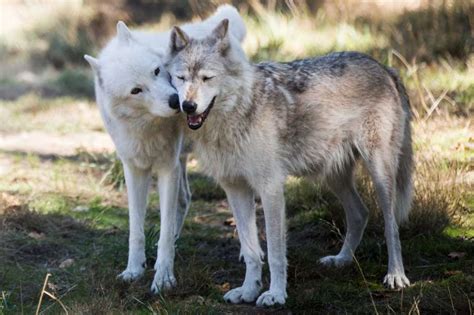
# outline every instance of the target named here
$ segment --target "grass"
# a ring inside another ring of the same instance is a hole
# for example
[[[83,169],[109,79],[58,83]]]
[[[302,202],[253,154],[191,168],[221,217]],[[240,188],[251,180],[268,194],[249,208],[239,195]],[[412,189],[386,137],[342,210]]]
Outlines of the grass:
[[[471,9],[468,2],[459,2],[462,8],[445,6],[388,16],[351,16],[350,0],[339,21],[328,6],[314,14],[300,8],[292,13],[271,10],[251,0],[249,13],[244,16],[249,32],[244,48],[252,60],[288,60],[340,50],[360,50],[371,54],[384,63],[399,68],[411,98],[416,115],[413,125],[416,156],[416,193],[410,221],[401,231],[404,261],[412,286],[404,291],[389,291],[380,284],[387,268],[387,256],[381,217],[377,209],[371,185],[362,169],[358,187],[371,212],[369,225],[356,255],[357,264],[339,270],[323,268],[316,263],[321,256],[338,253],[345,229],[343,211],[336,198],[323,187],[299,178],[288,178],[286,193],[288,220],[288,300],[284,307],[270,310],[258,309],[251,305],[227,305],[221,296],[244,279],[244,264],[238,261],[239,243],[235,228],[227,223],[231,215],[223,191],[213,182],[199,173],[199,163],[192,159],[188,165],[193,202],[177,247],[176,264],[177,288],[161,296],[153,296],[149,293],[159,231],[158,195],[154,186],[149,199],[146,228],[147,271],[143,279],[131,284],[122,283],[115,278],[125,267],[127,259],[128,215],[122,169],[110,149],[99,151],[93,142],[100,138],[98,146],[110,148],[97,108],[91,98],[91,73],[81,64],[80,53],[97,51],[97,44],[112,33],[117,14],[111,11],[98,20],[102,11],[74,2],[79,8],[73,12],[51,6],[20,6],[22,14],[33,17],[23,24],[14,14],[0,31],[2,56],[0,82],[0,218],[0,314],[32,313],[36,310],[46,275],[51,274],[44,289],[60,300],[71,314],[82,313],[173,313],[382,313],[395,314],[444,313],[473,314],[474,293],[474,183],[472,163],[474,154],[471,114],[474,108],[474,57],[463,29],[467,25],[465,17]],[[43,314],[63,313],[60,303],[44,294],[40,309]],[[147,28],[166,29],[175,21],[165,14],[160,22],[146,24]],[[265,248],[262,208],[258,203],[259,236]],[[264,286],[269,284],[268,265],[264,265]],[[434,25],[434,20],[446,15],[448,22]],[[435,32],[439,42],[429,39]],[[410,25],[417,28],[410,34]]]
[[[100,114],[95,110],[96,104],[86,99],[69,96],[51,98],[32,93],[12,101],[6,101],[0,100],[0,114],[4,119],[0,127],[0,132],[7,134],[19,133],[21,131],[40,131],[48,133],[58,133],[62,134],[83,132],[88,131],[103,131],[104,129],[100,118]],[[69,119],[60,119],[65,116]]]
[[[199,174],[194,163],[190,176],[193,195],[193,203],[181,237],[177,244],[176,273],[179,284],[175,290],[163,296],[151,296],[148,291],[154,272],[149,268],[144,278],[133,284],[123,284],[114,278],[125,266],[127,254],[127,214],[125,192],[116,190],[113,185],[99,184],[110,164],[104,160],[82,156],[75,160],[61,159],[43,161],[34,155],[24,159],[3,152],[0,157],[11,159],[11,171],[0,180],[1,198],[0,258],[4,261],[0,267],[1,313],[30,313],[35,310],[46,274],[51,273],[47,290],[60,299],[70,313],[93,313],[105,310],[109,313],[188,313],[257,312],[252,305],[229,306],[222,301],[222,294],[243,279],[244,265],[238,262],[239,245],[234,228],[224,223],[231,215],[221,190],[212,182]],[[332,313],[373,313],[376,307],[378,313],[411,313],[416,307],[424,313],[441,312],[470,313],[474,283],[472,271],[474,253],[472,219],[472,198],[467,193],[473,182],[454,182],[445,186],[433,181],[426,191],[421,184],[435,174],[432,169],[428,173],[417,171],[417,191],[411,225],[402,230],[403,253],[408,274],[414,285],[402,292],[386,290],[380,283],[386,271],[387,258],[380,217],[374,210],[365,237],[356,255],[360,268],[353,266],[340,270],[326,269],[314,263],[323,255],[336,253],[342,243],[341,233],[344,229],[342,208],[324,188],[300,179],[292,178],[287,182],[289,280],[289,298],[286,306],[277,310],[284,312],[309,312],[315,310]],[[159,231],[158,198],[155,192],[150,198],[146,229],[148,266],[152,266],[156,257],[156,239]],[[432,144],[419,128],[436,128],[437,122],[432,121],[415,126],[419,156],[428,151]],[[435,173],[442,179],[454,171],[462,172],[462,160],[473,158],[471,154],[459,157],[457,167],[437,168]],[[41,310],[46,313],[60,313],[61,305],[45,296]],[[359,185],[365,198],[373,211],[373,198],[363,179]],[[433,211],[451,215],[447,220],[438,220]],[[453,125],[452,129],[458,141],[466,141]],[[262,209],[258,208],[258,224],[263,227]],[[73,259],[72,266],[59,267],[67,259]],[[265,264],[264,284],[268,285],[268,269]],[[426,208],[427,199],[432,207],[430,212],[419,211]],[[472,223],[454,219],[454,213]],[[449,146],[441,145],[441,152],[447,153]],[[449,258],[454,253],[462,253],[460,258]],[[442,157],[437,155],[431,159],[442,161]],[[458,122],[459,129],[465,120]]]

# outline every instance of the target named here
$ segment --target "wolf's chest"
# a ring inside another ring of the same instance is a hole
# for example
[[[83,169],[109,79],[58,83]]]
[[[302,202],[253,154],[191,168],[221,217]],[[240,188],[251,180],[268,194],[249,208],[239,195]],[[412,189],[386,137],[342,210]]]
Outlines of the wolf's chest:
[[[236,178],[244,176],[245,170],[245,156],[242,156],[241,152],[234,150],[224,150],[207,145],[196,145],[196,153],[199,160],[200,166],[205,173],[218,181],[222,179]]]
[[[177,158],[181,137],[180,135],[169,131],[164,127],[162,131],[149,128],[140,129],[130,128],[130,126],[122,122],[116,120],[112,120],[106,126],[112,139],[116,146],[117,152],[121,159],[127,161],[140,168],[149,168],[151,167],[158,168],[162,165],[173,163]]]

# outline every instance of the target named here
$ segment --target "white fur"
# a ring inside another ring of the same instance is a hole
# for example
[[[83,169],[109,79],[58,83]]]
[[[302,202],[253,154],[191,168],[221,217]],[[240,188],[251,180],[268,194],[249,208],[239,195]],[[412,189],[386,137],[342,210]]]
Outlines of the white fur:
[[[128,192],[130,226],[128,263],[126,269],[118,276],[127,281],[135,280],[144,274],[146,260],[145,251],[144,220],[146,211],[147,197],[152,171],[157,172],[160,198],[161,220],[160,237],[155,267],[156,273],[151,287],[153,292],[173,287],[176,283],[173,270],[175,251],[174,243],[180,233],[190,200],[190,194],[186,176],[186,159],[179,159],[183,141],[182,131],[179,126],[175,110],[169,107],[168,98],[176,92],[169,82],[169,75],[162,66],[168,49],[169,32],[157,33],[130,31],[122,21],[117,26],[117,36],[110,41],[97,58],[85,56],[95,74],[95,83],[96,99],[106,128],[116,147],[117,153],[123,164]],[[233,21],[230,31],[235,40],[242,41],[245,35],[245,26],[237,10],[231,6],[226,5],[219,8],[214,15],[202,22],[183,26],[186,31],[198,37],[208,35],[221,19],[227,18]],[[137,94],[130,93],[134,88],[140,88],[141,92]],[[160,73],[155,75],[156,68],[160,68]]]

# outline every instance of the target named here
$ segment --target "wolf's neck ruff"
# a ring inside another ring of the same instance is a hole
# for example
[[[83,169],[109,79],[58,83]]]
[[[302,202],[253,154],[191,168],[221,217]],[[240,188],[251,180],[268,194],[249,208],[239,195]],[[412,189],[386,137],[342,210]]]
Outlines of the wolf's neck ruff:
[[[300,74],[292,75],[287,72],[298,68],[289,64],[269,62],[253,64],[242,60],[241,71],[238,76],[233,78],[232,84],[227,85],[223,82],[223,91],[213,100],[213,107],[200,130],[187,132],[191,138],[211,147],[215,146],[222,148],[223,143],[227,143],[234,147],[227,147],[229,151],[237,152],[245,149],[237,139],[247,139],[249,132],[253,131],[253,124],[262,118],[257,115],[267,107],[272,106],[281,114],[273,123],[277,125],[283,123],[287,116],[287,112],[293,110],[294,104],[293,93],[304,90],[305,81],[308,77]]]
[[[248,124],[254,113],[253,108],[255,104],[254,85],[255,83],[256,69],[247,63],[242,65],[238,75],[225,80],[227,82],[222,82],[223,91],[213,98],[205,113],[205,118],[202,122],[202,127],[198,130],[188,132],[189,136],[198,141],[202,141],[209,144],[217,142],[221,144],[235,137],[241,137],[248,132]]]
[[[130,131],[138,136],[142,135],[148,135],[151,133],[156,132],[159,136],[160,129],[169,128],[170,125],[175,125],[177,121],[178,115],[175,117],[161,117],[151,114],[144,106],[138,105],[133,105],[121,103],[116,103],[111,106],[111,113],[113,117],[119,120],[130,129]]]

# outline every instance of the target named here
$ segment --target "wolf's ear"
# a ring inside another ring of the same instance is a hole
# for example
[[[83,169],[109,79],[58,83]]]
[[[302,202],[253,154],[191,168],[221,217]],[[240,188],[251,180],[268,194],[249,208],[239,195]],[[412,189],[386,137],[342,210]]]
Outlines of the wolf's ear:
[[[85,60],[89,63],[94,72],[97,73],[99,72],[99,60],[93,57],[86,54],[87,55],[84,55]]]
[[[116,26],[118,39],[122,42],[124,43],[128,43],[132,38],[132,34],[126,25],[123,21],[119,21]]]
[[[183,30],[176,26],[172,30],[171,34],[170,43],[170,47],[171,53],[175,53],[180,51],[186,47],[189,43],[189,37]]]
[[[212,32],[212,35],[216,41],[216,47],[218,52],[222,55],[226,55],[228,51],[230,46],[230,42],[228,34],[229,20],[224,18]]]
[[[229,20],[228,19],[224,19],[216,26],[217,27],[213,30],[212,35],[219,40],[225,39],[227,35],[228,31],[229,24]]]

